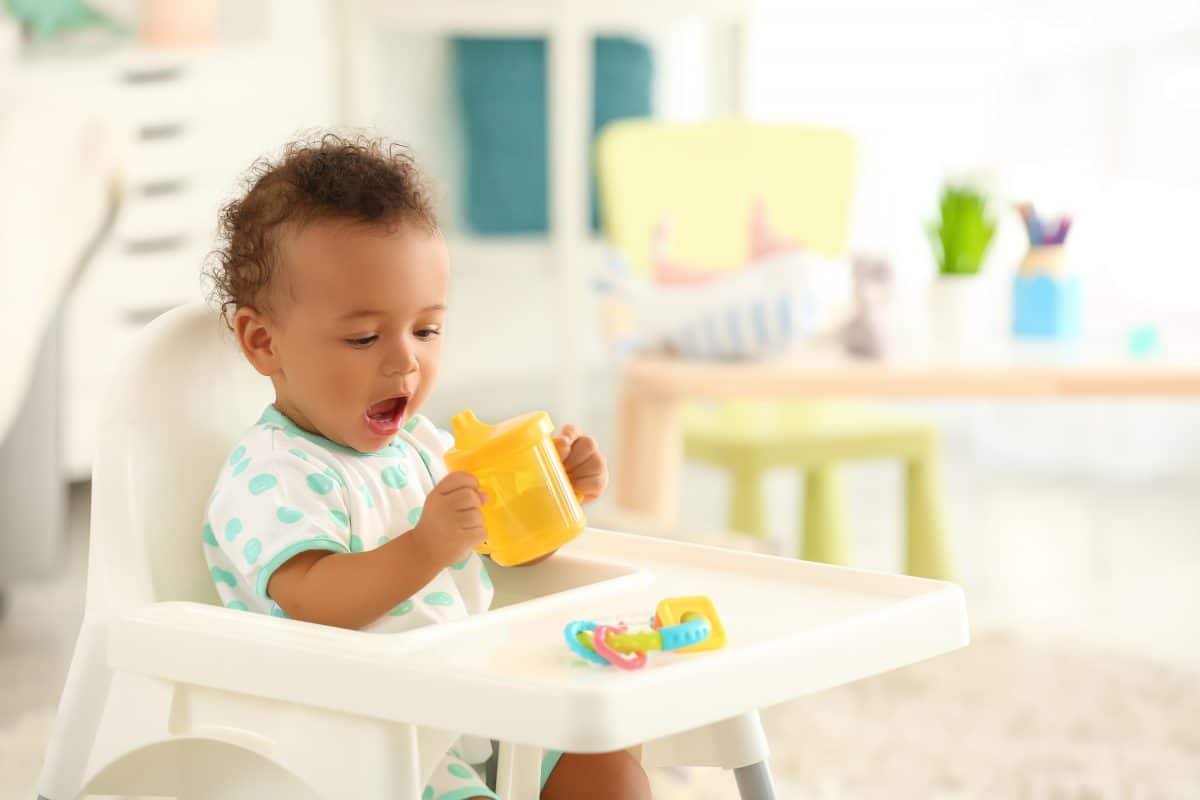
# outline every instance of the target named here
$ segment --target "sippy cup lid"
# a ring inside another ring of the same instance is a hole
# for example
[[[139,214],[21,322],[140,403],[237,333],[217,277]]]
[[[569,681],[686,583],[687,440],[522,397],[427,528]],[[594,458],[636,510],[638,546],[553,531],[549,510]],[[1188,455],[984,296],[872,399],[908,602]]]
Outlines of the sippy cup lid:
[[[553,433],[553,424],[545,411],[538,411],[519,416],[494,425],[489,425],[480,421],[468,408],[452,418],[451,422],[456,445],[443,456],[447,467],[453,471],[470,471],[474,468],[485,465],[480,462],[504,456],[513,451],[531,447]]]

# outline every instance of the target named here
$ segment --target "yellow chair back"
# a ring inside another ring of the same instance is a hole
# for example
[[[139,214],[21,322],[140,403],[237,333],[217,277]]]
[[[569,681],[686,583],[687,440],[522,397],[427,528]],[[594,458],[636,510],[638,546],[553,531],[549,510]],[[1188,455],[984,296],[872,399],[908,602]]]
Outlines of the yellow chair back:
[[[846,249],[854,176],[855,149],[849,136],[837,130],[807,126],[726,121],[700,124],[670,124],[646,120],[627,120],[606,126],[597,143],[596,164],[602,223],[608,241],[639,272],[649,269],[652,236],[658,224],[669,216],[674,227],[666,255],[675,261],[715,270],[739,267],[748,260],[750,214],[756,202],[763,202],[773,230],[802,244],[806,249],[831,258],[842,255]]]

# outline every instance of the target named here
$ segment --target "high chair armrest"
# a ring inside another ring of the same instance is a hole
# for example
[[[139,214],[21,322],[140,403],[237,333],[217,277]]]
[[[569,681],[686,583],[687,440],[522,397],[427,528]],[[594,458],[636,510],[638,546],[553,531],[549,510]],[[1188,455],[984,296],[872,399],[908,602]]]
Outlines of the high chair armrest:
[[[372,634],[228,609],[198,602],[160,602],[131,611],[109,623],[107,656],[110,668],[182,683],[375,717],[390,718],[379,697],[403,680],[404,655],[422,644],[407,644],[403,635]]]

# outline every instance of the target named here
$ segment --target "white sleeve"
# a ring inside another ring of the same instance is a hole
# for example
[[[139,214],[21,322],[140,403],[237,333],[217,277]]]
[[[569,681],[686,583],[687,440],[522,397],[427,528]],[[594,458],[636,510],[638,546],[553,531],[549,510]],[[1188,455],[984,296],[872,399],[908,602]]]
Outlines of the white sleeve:
[[[224,469],[220,481],[223,485],[208,512],[209,534],[255,595],[267,599],[267,586],[274,571],[295,555],[308,550],[347,552],[355,550],[349,513],[343,482],[336,472],[315,460],[285,450],[272,450],[264,454],[255,454],[247,468],[234,474],[229,466]]]

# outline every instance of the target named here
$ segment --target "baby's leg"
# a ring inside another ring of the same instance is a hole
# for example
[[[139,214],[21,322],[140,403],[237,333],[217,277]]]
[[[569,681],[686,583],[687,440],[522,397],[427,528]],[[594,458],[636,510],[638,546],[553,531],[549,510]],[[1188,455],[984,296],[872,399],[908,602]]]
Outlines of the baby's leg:
[[[422,800],[432,800],[436,798],[451,797],[463,800],[498,800],[497,795],[488,788],[482,777],[452,749],[434,769],[422,794]]]
[[[650,800],[651,796],[648,779],[640,763],[627,750],[601,754],[563,754],[544,785],[540,800]]]

